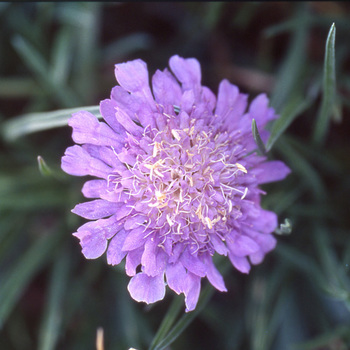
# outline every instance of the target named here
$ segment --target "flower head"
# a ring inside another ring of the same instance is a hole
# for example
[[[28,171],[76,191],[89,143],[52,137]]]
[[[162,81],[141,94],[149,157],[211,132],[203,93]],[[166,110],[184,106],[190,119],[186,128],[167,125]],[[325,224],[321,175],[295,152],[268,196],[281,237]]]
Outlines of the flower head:
[[[155,72],[150,90],[147,66],[141,59],[115,65],[115,74],[119,85],[112,89],[111,98],[101,101],[100,110],[105,122],[99,122],[95,116],[85,111],[74,113],[68,124],[73,128],[73,140],[82,146],[75,145],[67,149],[62,159],[62,169],[69,174],[80,176],[91,175],[98,178],[85,182],[82,191],[85,197],[95,199],[76,205],[72,212],[89,220],[73,234],[80,239],[83,254],[89,259],[97,258],[107,251],[107,262],[112,265],[118,264],[125,258],[126,273],[132,277],[128,286],[129,291],[134,300],[152,303],[164,297],[166,284],[177,293],[185,293],[186,311],[194,310],[198,300],[202,278],[207,277],[210,283],[221,292],[226,290],[223,279],[211,260],[215,253],[227,256],[237,270],[248,274],[251,264],[259,264],[266,254],[275,247],[276,241],[272,234],[278,224],[276,214],[262,209],[260,205],[261,190],[259,184],[283,179],[290,170],[280,161],[269,161],[253,152],[256,148],[251,131],[252,118],[256,120],[259,130],[263,130],[267,122],[277,117],[273,109],[268,107],[268,98],[263,94],[256,96],[247,110],[247,96],[239,92],[237,87],[224,80],[220,83],[217,99],[209,88],[201,85],[201,71],[197,59],[174,56],[168,61],[174,76],[167,69]],[[264,130],[261,134],[264,141],[269,135]]]

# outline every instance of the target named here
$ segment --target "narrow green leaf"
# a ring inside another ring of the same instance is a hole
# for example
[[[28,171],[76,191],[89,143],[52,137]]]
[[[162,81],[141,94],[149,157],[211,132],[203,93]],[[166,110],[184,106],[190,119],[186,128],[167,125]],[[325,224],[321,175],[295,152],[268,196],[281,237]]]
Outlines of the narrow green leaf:
[[[62,27],[55,40],[52,51],[52,61],[50,69],[51,80],[60,85],[66,84],[67,79],[70,68],[70,64],[72,56],[73,37],[71,28],[67,25]]]
[[[0,329],[2,328],[17,301],[21,296],[26,286],[33,276],[36,273],[44,266],[46,261],[52,258],[52,252],[61,236],[55,232],[51,232],[51,234],[47,234],[36,241],[25,253],[12,268],[2,282],[0,290]]]
[[[168,334],[159,344],[154,347],[155,350],[163,350],[165,349],[176,340],[202,310],[208,302],[214,292],[212,285],[207,285],[201,293],[200,299],[197,306],[195,310],[182,316],[180,320],[179,320]]]
[[[51,79],[51,75],[49,73],[49,67],[48,63],[42,55],[29,42],[19,35],[18,35],[13,38],[12,43],[15,49],[22,59],[22,60],[32,71],[35,76],[46,89],[51,93],[53,98],[57,99],[63,106],[67,107],[71,107],[78,104],[77,97],[69,87],[60,85]]]
[[[35,113],[32,113],[17,117],[8,121],[4,123],[2,132],[5,140],[9,141],[13,141],[20,137],[24,136],[28,134],[58,127],[66,126],[71,114],[83,110],[88,111],[96,115],[96,117],[101,118],[98,106],[87,106],[75,108],[63,109],[55,111]]]
[[[48,166],[43,158],[39,155],[37,158],[39,170],[42,175],[45,176],[50,176],[52,175],[52,171]]]
[[[274,123],[271,130],[271,133],[266,146],[267,152],[270,151],[273,145],[294,120],[299,116],[310,106],[313,99],[311,98],[303,98],[299,95],[292,98],[283,110],[280,116]]]
[[[338,260],[327,233],[325,230],[323,225],[317,224],[314,231],[316,246],[318,250],[319,256],[323,269],[323,271],[327,279],[327,284],[324,289],[328,293],[333,297],[342,300],[349,308],[350,294],[350,281],[346,273],[345,267]]]
[[[14,77],[1,77],[0,84],[0,96],[3,98],[11,98],[30,97],[34,96],[38,94],[38,85],[32,78]]]
[[[321,105],[314,131],[313,140],[318,144],[322,143],[326,135],[331,116],[335,109],[336,95],[336,87],[335,64],[335,44],[336,28],[334,22],[329,31],[325,47],[325,52],[323,86],[323,96]]]
[[[271,99],[271,104],[275,109],[279,113],[296,86],[300,81],[299,77],[302,69],[305,63],[306,47],[308,36],[306,21],[307,15],[307,4],[299,3],[296,7],[296,12],[292,20],[296,22],[290,46],[286,58],[282,61],[284,62],[279,72],[278,77]]]
[[[56,260],[54,265],[49,289],[48,300],[44,316],[42,320],[39,336],[39,343],[38,350],[55,350],[60,331],[60,327],[62,319],[62,306],[67,283],[67,278],[69,270],[69,255],[63,251],[59,259]]]
[[[308,278],[310,278],[322,289],[328,284],[318,265],[315,260],[311,258],[307,255],[287,245],[280,242],[275,250],[278,255],[280,255],[281,259],[292,266],[294,268],[306,274]]]
[[[154,350],[156,347],[163,339],[166,335],[172,326],[182,307],[183,303],[183,299],[175,296],[170,307],[159,328],[149,348],[149,350]]]
[[[305,159],[304,156],[295,149],[288,140],[289,140],[286,136],[280,137],[279,146],[279,150],[284,156],[288,165],[292,168],[293,172],[299,176],[300,181],[306,185],[306,188],[309,188],[317,201],[324,200],[326,197],[326,189],[324,184],[321,178],[319,173],[313,167],[308,160]]]
[[[255,142],[258,147],[260,153],[264,155],[265,153],[266,155],[266,149],[264,144],[260,136],[255,119],[253,119],[252,122],[252,131]]]

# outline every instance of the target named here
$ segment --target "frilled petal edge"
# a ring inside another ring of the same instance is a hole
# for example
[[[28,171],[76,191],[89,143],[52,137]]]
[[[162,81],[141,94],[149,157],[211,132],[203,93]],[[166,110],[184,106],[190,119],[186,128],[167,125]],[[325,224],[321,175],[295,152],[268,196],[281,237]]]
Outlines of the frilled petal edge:
[[[165,295],[165,290],[164,275],[160,274],[152,277],[145,274],[145,273],[141,272],[136,274],[130,281],[128,285],[128,289],[132,298],[137,301],[142,302],[149,304],[163,299]]]

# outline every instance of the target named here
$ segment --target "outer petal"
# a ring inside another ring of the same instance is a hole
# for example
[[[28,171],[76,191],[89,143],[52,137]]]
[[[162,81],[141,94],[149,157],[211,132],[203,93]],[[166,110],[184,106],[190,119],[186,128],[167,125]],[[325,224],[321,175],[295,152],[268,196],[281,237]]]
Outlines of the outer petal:
[[[134,250],[128,253],[126,257],[126,265],[125,263],[126,274],[129,276],[134,276],[136,273],[136,269],[141,263],[141,259],[143,252],[144,248],[142,247],[139,248]]]
[[[107,188],[107,181],[105,180],[89,180],[84,183],[82,190],[83,195],[87,198],[98,198],[102,192],[105,192]]]
[[[89,143],[97,145],[104,145],[118,147],[122,141],[120,138],[109,126],[104,123],[100,123],[94,115],[86,111],[79,111],[81,112],[74,113],[68,122],[68,125],[72,127],[73,129],[72,137],[75,142],[81,144],[85,143]]]
[[[120,86],[115,86],[112,90],[111,95],[111,99],[131,117],[137,117],[140,123],[142,124],[144,128],[150,125],[153,129],[154,125],[154,118],[153,114],[156,109],[154,105],[149,105],[148,101],[145,102],[143,99],[128,92]]]
[[[181,100],[182,92],[180,86],[172,75],[168,70],[161,71],[157,70],[155,74],[153,75],[152,80],[153,92],[156,101],[164,106],[169,105],[179,105]]]
[[[235,85],[231,84],[226,80],[223,80],[219,86],[217,103],[216,107],[215,114],[219,116],[222,122],[225,129],[231,130],[235,127],[237,130],[237,126],[247,106],[247,95],[239,93],[239,89]]]
[[[107,260],[108,264],[112,265],[116,265],[120,263],[127,253],[121,250],[124,242],[127,235],[127,233],[125,230],[121,229],[111,240],[108,247],[107,254]]]
[[[110,99],[105,99],[100,102],[100,112],[104,119],[108,124],[120,137],[122,139],[126,137],[125,129],[123,127],[117,120],[116,116],[115,105]]]
[[[146,236],[148,231],[146,233],[144,227],[141,226],[137,228],[130,231],[128,231],[128,234],[125,240],[122,248],[124,251],[128,251],[136,249],[144,245],[145,243],[144,237]]]
[[[207,87],[203,86],[202,89],[201,99],[206,105],[210,112],[212,113],[216,105],[216,98],[214,93]]]
[[[67,148],[64,156],[62,157],[61,164],[62,169],[67,173],[71,175],[80,176],[90,175],[106,179],[112,170],[110,167],[100,160],[94,158],[84,149],[78,145],[74,145],[74,146]]]
[[[269,121],[276,118],[276,116],[274,112],[274,109],[268,107],[269,101],[266,95],[267,94],[261,94],[254,98],[254,99],[251,103],[249,109],[249,114],[263,125],[264,125]]]
[[[188,90],[192,89],[196,90],[200,87],[201,77],[201,70],[199,62],[193,58],[186,59],[182,58],[177,55],[171,57],[169,61],[169,65],[171,69],[174,73],[177,78],[182,84],[183,90]]]
[[[194,274],[198,276],[204,277],[206,273],[206,267],[204,263],[197,257],[191,254],[188,250],[189,249],[185,249],[180,258],[181,261],[183,265],[186,269],[190,271]]]
[[[162,274],[156,275],[158,276],[151,277],[142,272],[135,275],[130,281],[128,287],[131,297],[135,300],[139,302],[144,302],[148,304],[158,301],[163,299],[165,295],[165,290],[164,275]]]
[[[250,235],[248,236],[254,237],[254,240],[256,240],[256,237],[260,235],[256,234],[259,232],[266,234],[269,234],[275,230],[278,224],[277,215],[273,212],[265,210],[260,208],[259,212],[259,216],[257,218],[252,224],[252,229],[245,229],[245,231]],[[256,233],[255,234],[251,234],[252,230]]]
[[[212,234],[210,237],[210,241],[213,247],[218,254],[227,256],[228,251],[227,247],[225,244],[216,234]]]
[[[283,162],[279,161],[268,161],[270,162],[265,162],[258,165],[253,169],[253,171],[256,175],[257,179],[257,183],[260,184],[278,181],[283,180],[291,171]]]
[[[229,249],[232,254],[238,257],[243,257],[256,252],[260,249],[258,245],[253,239],[248,237],[249,236],[242,235],[238,235],[232,239],[232,237],[228,236],[226,241]]]
[[[186,270],[180,262],[175,263],[167,265],[166,274],[166,279],[168,284],[170,288],[176,292],[178,294],[182,293],[184,290],[184,282],[186,278],[187,275]]]
[[[92,222],[89,222],[81,226],[76,233],[72,234],[80,239],[80,243],[82,247],[82,251],[84,255],[87,259],[94,259],[102,255],[106,249],[107,245],[107,239],[111,238],[120,228],[120,224],[113,217],[108,219],[103,219]]]
[[[250,265],[246,257],[238,257],[232,254],[233,253],[228,253],[230,254],[228,255],[231,262],[234,267],[241,272],[244,273],[248,274],[250,270]]]
[[[76,205],[72,212],[87,219],[93,220],[98,219],[109,216],[114,215],[123,204],[121,203],[117,203],[109,202],[101,199],[97,199],[92,201],[88,202],[81,203]]]
[[[208,254],[204,254],[203,257],[205,265],[206,263],[207,269],[207,277],[209,281],[214,287],[220,291],[227,291],[224,281],[222,276],[216,268],[212,260],[212,257]]]
[[[96,234],[92,233],[89,231],[83,231],[83,230],[78,233],[79,234],[80,242],[82,248],[82,252],[86,259],[95,259],[101,256],[105,251],[107,247],[107,241],[104,236],[103,234]],[[76,236],[78,235],[76,234],[72,234]]]
[[[149,77],[146,63],[139,59],[133,61],[129,61],[125,63],[117,64],[115,66],[115,75],[118,82],[124,89],[142,98],[144,102],[148,103],[150,106],[154,105],[154,101],[149,85]]]
[[[158,241],[151,236],[149,236],[144,246],[144,251],[141,258],[142,270],[145,273],[150,276],[155,276],[165,271],[166,267],[167,259],[167,255],[158,245]],[[146,235],[149,232],[145,232]]]
[[[138,214],[127,219],[124,225],[124,226],[126,230],[131,230],[140,227],[147,219],[148,218],[144,215],[140,215]]]
[[[185,287],[184,291],[185,297],[186,310],[184,311],[188,312],[194,310],[197,304],[200,292],[201,286],[201,277],[199,277],[195,275],[190,272],[188,272],[185,282]]]

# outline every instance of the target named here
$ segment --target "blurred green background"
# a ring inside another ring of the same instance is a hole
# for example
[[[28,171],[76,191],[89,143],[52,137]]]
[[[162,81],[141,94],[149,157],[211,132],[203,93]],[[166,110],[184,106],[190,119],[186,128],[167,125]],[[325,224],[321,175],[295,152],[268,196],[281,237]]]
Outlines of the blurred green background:
[[[66,127],[67,111],[51,114],[42,112],[98,105],[99,101],[109,97],[110,90],[115,85],[114,64],[137,58],[147,61],[150,74],[167,66],[170,56],[196,57],[202,65],[202,82],[216,93],[219,82],[226,77],[252,98],[259,93],[266,92],[283,121],[275,128],[277,140],[269,154],[270,158],[284,160],[293,172],[286,180],[263,187],[268,193],[263,200],[264,207],[277,212],[282,223],[287,217],[293,222],[293,233],[278,236],[278,247],[246,276],[231,268],[224,273],[228,293],[214,292],[210,300],[181,335],[166,349],[337,350],[350,349],[350,208],[350,110],[350,2],[197,2],[101,3],[93,2],[11,3],[1,2],[0,10],[0,350],[95,349],[96,332],[99,327],[104,329],[105,349],[148,349],[156,332],[175,295],[169,291],[163,301],[150,306],[133,302],[126,289],[128,281],[122,267],[109,267],[104,256],[96,260],[84,260],[77,239],[71,235],[83,221],[69,212],[75,204],[84,200],[80,192],[84,179],[67,176],[60,169],[60,159],[66,148],[72,144],[70,128]],[[332,53],[335,37],[335,61]]]

